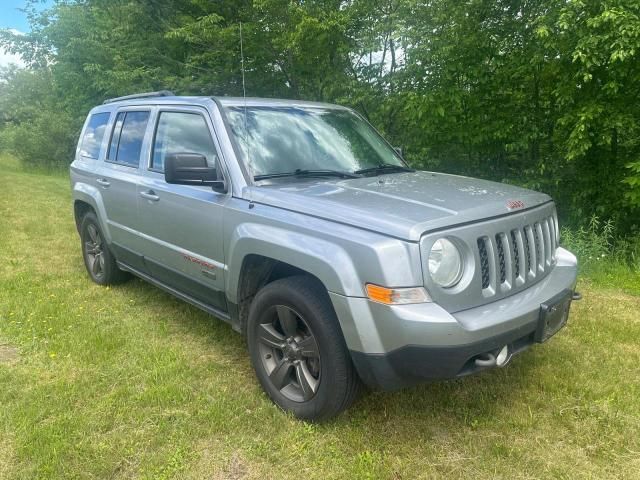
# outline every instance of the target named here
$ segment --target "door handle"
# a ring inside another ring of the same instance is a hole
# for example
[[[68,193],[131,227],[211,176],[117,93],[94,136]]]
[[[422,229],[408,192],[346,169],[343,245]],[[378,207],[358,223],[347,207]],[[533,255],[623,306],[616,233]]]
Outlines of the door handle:
[[[97,183],[105,188],[110,186],[110,182],[103,178],[100,178],[96,180],[96,184]]]
[[[160,198],[158,195],[157,196],[153,190],[149,190],[145,192],[140,192],[140,196],[148,200],[156,202],[160,200]]]

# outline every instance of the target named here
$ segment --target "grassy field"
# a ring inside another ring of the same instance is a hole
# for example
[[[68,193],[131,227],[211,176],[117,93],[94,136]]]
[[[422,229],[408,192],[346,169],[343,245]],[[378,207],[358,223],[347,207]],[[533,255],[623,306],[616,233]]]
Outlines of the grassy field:
[[[0,157],[0,478],[205,478],[209,479],[280,478],[558,478],[640,478],[640,297],[602,283],[580,280],[584,300],[573,305],[569,326],[544,347],[538,346],[516,358],[508,368],[460,380],[425,385],[395,393],[366,393],[350,411],[327,425],[305,424],[281,413],[260,390],[250,366],[243,339],[223,323],[141,281],[135,280],[113,289],[92,285],[85,272],[73,220],[68,179],[64,176],[26,173],[9,157]]]

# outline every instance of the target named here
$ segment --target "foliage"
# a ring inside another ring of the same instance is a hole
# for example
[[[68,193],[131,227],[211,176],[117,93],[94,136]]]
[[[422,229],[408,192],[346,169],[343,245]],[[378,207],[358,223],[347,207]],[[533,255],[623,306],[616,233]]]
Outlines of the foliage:
[[[615,225],[610,221],[602,222],[594,214],[586,225],[574,230],[566,227],[561,230],[561,244],[577,256],[580,274],[589,278],[591,282],[599,286],[609,288],[620,288],[631,292],[640,293],[640,238],[636,236],[630,236],[622,237],[616,234]]]
[[[60,159],[70,159],[75,148],[75,143],[79,130],[78,124],[63,107],[53,87],[54,80],[49,70],[24,71],[11,68],[0,71],[0,121],[4,124],[0,132],[0,148],[14,152],[28,165],[47,168],[60,163]],[[17,99],[28,99],[28,101],[14,101]]]
[[[594,214],[586,225],[574,230],[566,227],[561,229],[561,235],[562,245],[578,256],[581,264],[590,264],[598,262],[617,262],[628,265],[640,272],[640,240],[637,236],[623,237],[617,235],[614,223],[610,220],[603,222]]]
[[[562,228],[561,232],[562,244],[580,258],[580,263],[587,262],[597,262],[605,259],[612,254],[615,227],[611,221],[607,221],[603,225],[595,214],[590,220],[586,227],[581,227],[575,231],[568,228]]]
[[[67,163],[85,112],[104,98],[139,91],[169,88],[183,94],[242,95],[243,89],[240,55],[239,24],[243,23],[246,87],[248,95],[308,99],[343,103],[358,109],[396,145],[402,146],[409,162],[416,166],[516,183],[547,192],[557,200],[562,219],[578,227],[593,215],[614,220],[620,234],[637,233],[640,225],[640,4],[635,0],[533,0],[525,2],[506,0],[313,0],[302,2],[283,0],[202,1],[198,0],[58,0],[51,9],[39,13],[37,0],[28,1],[32,31],[25,35],[0,32],[0,45],[22,55],[31,68],[23,73],[0,73],[0,139],[21,158],[38,164],[44,160]],[[33,111],[34,98],[49,98],[38,104],[42,114]],[[46,118],[61,119],[48,128]],[[18,83],[32,84],[32,88],[21,88]]]

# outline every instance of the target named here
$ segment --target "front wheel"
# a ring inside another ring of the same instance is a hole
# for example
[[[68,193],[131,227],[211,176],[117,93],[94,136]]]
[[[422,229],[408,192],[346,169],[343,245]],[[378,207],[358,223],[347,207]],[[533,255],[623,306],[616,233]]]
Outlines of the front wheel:
[[[306,276],[294,276],[272,282],[259,291],[251,305],[247,328],[248,344],[252,363],[259,381],[270,398],[281,408],[302,419],[316,421],[329,419],[348,408],[357,396],[360,384],[345,343],[334,311],[326,292],[318,281]]]

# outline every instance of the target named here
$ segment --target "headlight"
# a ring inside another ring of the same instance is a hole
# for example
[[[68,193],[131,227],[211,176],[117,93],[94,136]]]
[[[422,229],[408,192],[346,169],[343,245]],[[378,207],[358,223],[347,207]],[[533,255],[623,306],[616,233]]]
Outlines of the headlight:
[[[463,265],[461,253],[455,245],[449,240],[445,238],[441,238],[434,243],[429,254],[428,261],[429,272],[433,281],[444,288],[451,287],[458,283],[462,277],[463,269]]]

